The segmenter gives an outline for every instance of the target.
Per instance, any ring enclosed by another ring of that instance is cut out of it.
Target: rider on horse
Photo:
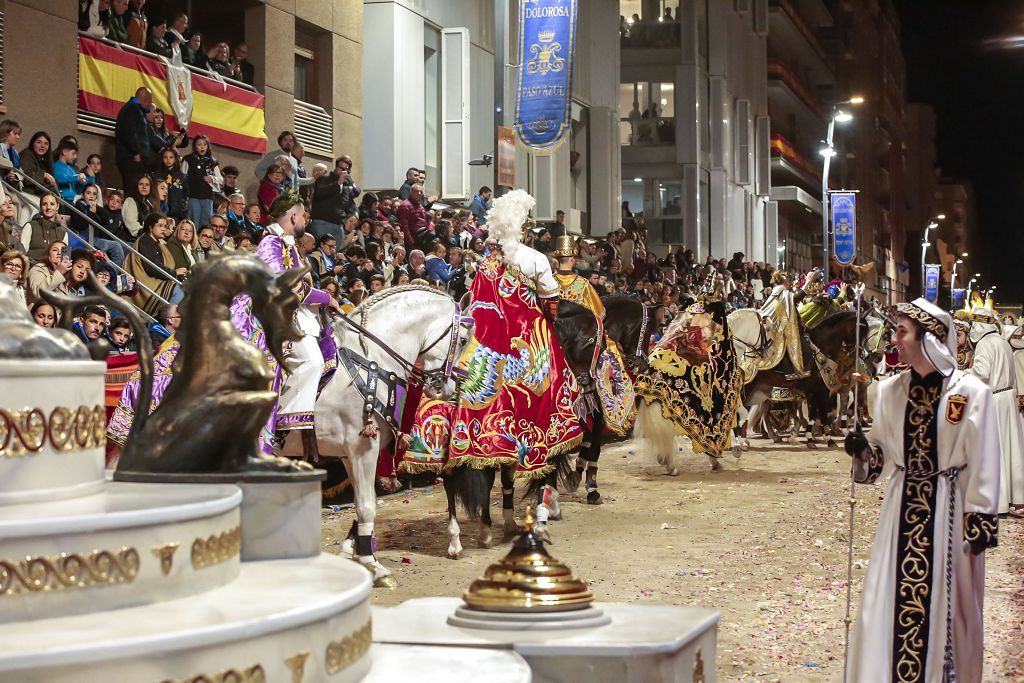
[[[805,368],[802,350],[802,340],[799,317],[796,307],[796,295],[792,292],[793,278],[784,271],[776,271],[772,277],[773,290],[762,306],[761,313],[770,328],[779,334],[781,344],[785,349],[793,369],[793,379],[805,378],[810,374]],[[797,293],[802,297],[803,290]]]

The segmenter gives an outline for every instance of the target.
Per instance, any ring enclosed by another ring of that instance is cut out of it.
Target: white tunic
[[[926,661],[917,661],[912,653],[899,659],[907,663],[905,679],[939,683],[942,679],[946,638],[947,598],[951,598],[954,617],[952,640],[956,670],[960,683],[974,683],[982,680],[983,640],[984,554],[974,555],[964,546],[965,524],[973,534],[981,526],[994,537],[999,484],[999,445],[991,391],[978,379],[955,370],[944,382],[935,417],[938,471],[962,467],[956,480],[952,536],[952,596],[948,594],[946,565],[949,531],[950,478],[941,475],[927,480],[935,487],[934,509],[928,510],[928,499],[913,498],[904,504],[904,429],[911,373],[907,371],[879,382],[873,412],[876,418],[868,438],[882,454],[870,463],[854,460],[856,481],[873,481],[879,474],[890,477],[864,582],[859,615],[854,627],[849,663],[850,681],[873,683],[893,680],[893,654],[896,631],[895,612],[898,586],[906,594],[919,597],[920,610],[928,610],[928,624],[927,641]],[[899,566],[901,516],[911,525],[930,512],[934,524],[931,535],[915,546],[920,550],[919,560]],[[912,572],[923,569],[930,573],[930,583],[912,581]]]
[[[547,256],[532,248],[520,243],[513,243],[503,247],[503,257],[506,264],[518,267],[525,277],[534,283],[539,297],[546,298],[558,296],[560,290],[558,284],[553,275],[550,262]]]
[[[995,396],[994,406],[997,418],[1001,450],[1001,467],[999,513],[1007,513],[1010,505],[1024,505],[1024,426],[1017,405],[1016,366],[1012,349],[1007,341],[994,331],[985,335],[976,343],[973,364],[969,372],[987,384]]]

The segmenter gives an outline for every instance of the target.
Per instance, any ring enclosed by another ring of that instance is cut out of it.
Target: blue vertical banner
[[[952,308],[954,311],[965,307],[965,300],[966,290],[962,288],[954,288],[953,293],[953,297]]]
[[[941,270],[940,264],[925,264],[925,299],[933,304],[937,301]]]
[[[519,22],[519,72],[516,100],[515,130],[521,143],[532,151],[550,151],[561,143],[571,128],[571,102],[576,34],[577,0],[521,0]]]
[[[836,192],[830,194],[830,207],[833,230],[833,250],[836,261],[841,265],[846,266],[851,265],[856,255],[856,194],[852,192]]]

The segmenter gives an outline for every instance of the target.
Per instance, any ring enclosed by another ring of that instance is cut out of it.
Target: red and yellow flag
[[[174,129],[177,125],[169,99],[166,66],[158,60],[114,47],[96,40],[80,37],[78,106],[83,110],[115,119],[122,105],[142,86],[148,87],[153,94],[155,104],[163,110],[169,128]],[[251,152],[264,153],[266,148],[264,97],[260,94],[193,73],[191,79],[193,109],[189,135],[206,135],[213,144]]]

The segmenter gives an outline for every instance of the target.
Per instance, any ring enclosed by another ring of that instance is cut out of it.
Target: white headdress
[[[969,333],[969,337],[972,343],[976,344],[986,335],[993,332],[999,333],[999,323],[995,314],[991,309],[981,306],[975,306],[971,312],[971,328]]]
[[[508,255],[521,245],[522,229],[529,217],[530,213],[536,205],[536,200],[524,190],[515,189],[493,200],[492,206],[487,213],[487,224],[489,235],[495,237],[499,242],[503,251]]]
[[[951,315],[947,312],[923,298],[919,298],[909,303],[899,304],[898,312],[911,318],[925,331],[922,341],[922,347],[926,356],[935,368],[946,378],[957,368],[957,343]]]

